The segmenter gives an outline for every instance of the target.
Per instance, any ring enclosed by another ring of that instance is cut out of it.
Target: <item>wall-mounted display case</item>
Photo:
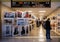
[[[58,14],[57,17],[57,21],[58,23],[57,22],[58,26],[58,30],[60,27],[60,14]]]
[[[51,16],[51,27],[53,31],[56,31],[57,25],[57,16],[53,16],[52,18]]]
[[[13,36],[18,35],[16,36],[21,36],[21,32],[23,31],[22,27],[24,27],[25,33],[25,35],[27,35],[26,30],[29,31],[29,30],[30,29],[26,29],[26,26],[29,28],[29,23],[30,25],[29,20],[32,20],[31,14],[28,13],[30,12],[24,12],[16,11],[14,12],[6,12],[5,11],[4,16],[2,20],[2,36],[6,36],[4,37],[9,36]],[[31,26],[32,26],[32,25],[31,24]]]

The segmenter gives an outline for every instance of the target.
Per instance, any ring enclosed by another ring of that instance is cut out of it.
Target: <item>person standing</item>
[[[36,26],[39,27],[41,23],[40,19],[39,17],[36,21]]]
[[[45,25],[46,25],[46,39],[50,39],[51,41],[50,32],[51,28],[50,23],[50,18],[48,18]]]

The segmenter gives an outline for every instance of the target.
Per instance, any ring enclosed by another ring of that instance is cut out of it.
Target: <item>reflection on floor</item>
[[[60,36],[57,35],[55,32],[51,31],[51,36],[52,40],[47,40],[45,37],[45,33],[46,33],[43,27],[42,28],[42,24],[39,28],[35,28],[30,32],[30,36],[25,36],[12,38],[2,38],[0,41],[1,42],[60,42]],[[58,37],[56,37],[54,36],[58,36]],[[32,35],[33,35],[33,36],[32,37]]]
[[[44,35],[44,37],[46,33],[44,27],[43,29],[42,24],[38,29],[37,27],[32,30],[30,34],[30,36],[37,36]],[[60,36],[57,34],[53,31],[51,31],[51,36]]]
[[[7,38],[5,39],[0,40],[0,42],[60,42],[60,38],[55,38],[51,40],[45,40],[47,39],[43,40],[41,39],[40,41],[39,38]]]

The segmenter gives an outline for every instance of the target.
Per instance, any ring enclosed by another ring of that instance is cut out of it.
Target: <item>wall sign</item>
[[[38,7],[41,8],[39,7],[43,8],[47,7],[48,8],[49,7],[50,9],[51,5],[51,0],[49,1],[40,2],[38,1],[15,1],[11,0],[11,7],[15,7],[26,8],[34,8]]]

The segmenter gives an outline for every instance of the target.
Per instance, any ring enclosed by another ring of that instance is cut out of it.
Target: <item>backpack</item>
[[[43,28],[46,29],[46,22],[43,23]]]

